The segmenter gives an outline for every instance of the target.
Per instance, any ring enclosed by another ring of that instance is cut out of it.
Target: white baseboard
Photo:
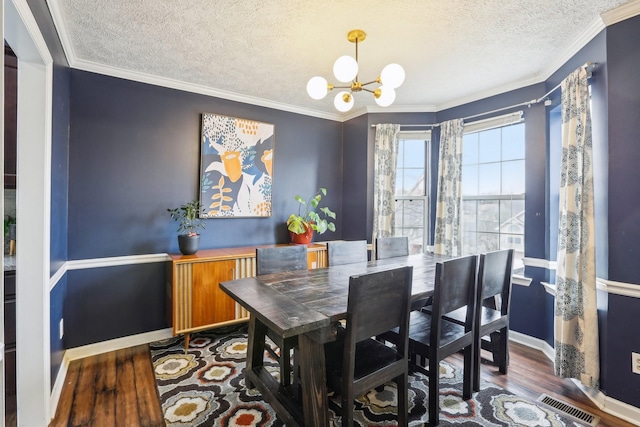
[[[51,414],[50,415],[52,421],[54,418],[56,413],[57,407],[68,370],[69,362],[64,356],[54,383],[51,394],[50,399]]]
[[[513,341],[534,349],[540,350],[549,360],[554,361],[555,355],[555,351],[546,341],[521,333],[510,329],[509,334],[509,339]]]
[[[635,425],[640,426],[640,408],[635,407],[607,396],[599,390],[586,387],[579,380],[573,379],[572,380],[584,395],[592,401],[602,411]],[[510,340],[540,351],[550,360],[554,363],[555,355],[555,350],[546,341],[523,334],[516,331],[510,330],[509,332]]]
[[[65,358],[71,361],[107,352],[135,346],[173,337],[173,333],[171,328],[170,328],[139,334],[110,340],[73,348],[69,349],[65,352]]]

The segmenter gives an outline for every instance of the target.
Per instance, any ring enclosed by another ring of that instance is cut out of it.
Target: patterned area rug
[[[208,426],[283,426],[282,422],[256,389],[247,390],[244,384],[244,372],[247,343],[247,324],[208,331],[192,335],[188,353],[184,354],[184,342],[181,336],[149,344],[156,378],[156,382],[167,426],[177,427]],[[462,371],[443,361],[440,366],[440,384],[441,426],[579,426],[583,425],[561,416],[548,408],[517,396],[490,383],[483,382],[480,392],[475,393],[470,401],[462,400]],[[356,403],[355,424],[362,427],[396,425],[396,387],[391,383],[358,398]],[[410,375],[409,406],[409,418],[411,426],[427,425],[428,378],[418,373]],[[340,426],[339,401],[332,398],[330,415],[333,426]],[[273,375],[277,377],[278,371],[275,359],[269,363]]]

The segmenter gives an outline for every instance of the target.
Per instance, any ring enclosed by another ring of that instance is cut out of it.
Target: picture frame
[[[202,113],[200,171],[200,199],[203,209],[202,218],[271,217],[271,212],[275,129],[273,124],[209,113]]]

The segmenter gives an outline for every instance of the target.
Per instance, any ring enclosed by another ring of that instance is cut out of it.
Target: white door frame
[[[52,84],[53,60],[26,0],[4,0],[4,38],[18,57],[18,121],[17,125],[16,258],[16,326],[18,426],[47,426],[51,420],[50,307],[50,224]]]

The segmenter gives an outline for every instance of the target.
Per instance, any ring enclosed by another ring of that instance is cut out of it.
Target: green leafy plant
[[[179,207],[167,210],[170,214],[171,218],[179,223],[177,231],[190,236],[198,235],[197,231],[200,227],[204,229],[205,227],[199,216],[203,214],[202,206],[199,200],[194,200]]]
[[[326,196],[326,188],[320,188],[312,197],[307,200],[296,194],[295,199],[299,204],[298,214],[291,214],[287,221],[288,230],[296,234],[304,234],[309,227],[321,234],[328,230],[335,231],[335,224],[329,219],[336,219],[336,214],[327,207],[318,208],[323,196]],[[323,214],[322,218],[316,210]]]

